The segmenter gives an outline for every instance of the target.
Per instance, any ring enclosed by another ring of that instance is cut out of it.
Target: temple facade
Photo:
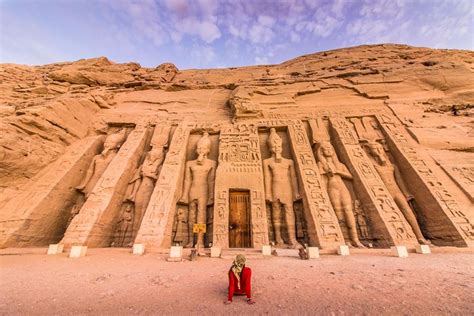
[[[149,249],[161,249],[176,245],[187,247],[260,248],[264,245],[285,248],[298,248],[305,244],[326,249],[345,244],[363,248],[385,248],[395,245],[431,244],[437,246],[469,247],[474,245],[474,232],[472,214],[460,206],[439,176],[441,169],[423,151],[394,114],[387,107],[361,111],[336,110],[295,115],[288,113],[274,113],[268,117],[257,111],[247,111],[241,116],[238,108],[226,121],[203,122],[177,119],[170,121],[151,116],[146,119],[104,114],[108,128],[105,134],[86,137],[69,148],[39,180],[35,191],[30,192],[24,218],[12,222],[2,231],[1,240],[3,246],[42,246],[55,243],[96,247],[129,247],[135,244],[144,244]]]

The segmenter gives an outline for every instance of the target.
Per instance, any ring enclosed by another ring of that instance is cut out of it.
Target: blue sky
[[[233,0],[15,0],[0,0],[0,63],[41,64],[102,56],[106,56],[116,62],[139,62],[142,66],[153,67],[165,62],[173,62],[179,69],[226,67],[260,64],[277,63],[308,53],[363,44],[386,43],[397,43],[436,48],[474,49],[474,0]]]

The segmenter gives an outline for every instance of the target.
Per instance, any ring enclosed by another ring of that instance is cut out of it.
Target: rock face
[[[134,63],[116,64],[104,57],[35,67],[7,64],[0,65],[0,245],[4,247],[44,246],[50,244],[127,247],[136,244],[145,244],[147,248],[165,248],[173,245],[230,248],[257,248],[271,244],[283,248],[301,248],[304,244],[334,249],[343,244],[359,247],[385,247],[431,243],[438,246],[474,247],[474,65],[474,53],[469,51],[437,50],[399,45],[375,45],[342,49],[303,56],[277,65],[201,70],[179,70],[169,62],[152,69]]]

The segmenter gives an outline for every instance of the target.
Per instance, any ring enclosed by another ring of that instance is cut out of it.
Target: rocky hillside
[[[179,70],[172,64],[163,64],[155,68],[145,68],[136,63],[116,64],[105,57],[39,66],[0,64],[0,192],[19,188],[54,160],[71,144],[87,135],[99,132],[104,128],[99,113],[125,113],[137,115],[156,113],[171,119],[186,118],[201,120],[232,120],[232,113],[249,111],[264,116],[275,112],[300,113],[315,106],[327,108],[343,106],[356,107],[389,106],[406,125],[415,138],[435,155],[442,150],[469,153],[474,151],[474,51],[439,50],[401,45],[385,44],[341,49],[302,56],[278,65],[273,65],[218,69]],[[456,116],[451,113],[453,106],[459,111]]]

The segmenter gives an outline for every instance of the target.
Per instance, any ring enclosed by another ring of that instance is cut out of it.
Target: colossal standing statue
[[[101,153],[95,156],[94,157],[90,165],[85,177],[80,185],[76,189],[84,194],[86,198],[87,198],[95,185],[109,164],[115,156],[121,146],[125,140],[125,128],[122,131],[109,135],[106,139],[104,143],[104,147]]]
[[[281,229],[282,207],[289,239],[288,244],[290,248],[298,248],[302,246],[296,241],[296,232],[295,215],[293,207],[293,203],[300,199],[294,163],[291,159],[286,159],[282,157],[282,140],[276,132],[275,128],[271,128],[269,138],[268,136],[267,144],[272,154],[272,157],[264,160],[263,163],[265,183],[265,194],[267,202],[272,204],[272,222],[274,227],[276,246],[282,246],[285,244],[282,236]]]
[[[97,182],[108,166],[117,153],[119,149],[125,140],[125,135],[126,129],[122,129],[124,130],[108,135],[104,143],[102,152],[94,157],[86,173],[85,177],[79,186],[75,189],[80,192],[80,195],[71,209],[67,225],[68,226],[73,219],[79,212],[82,206]]]
[[[198,158],[186,163],[185,172],[185,176],[183,192],[180,202],[184,204],[188,204],[189,208],[188,223],[189,235],[192,236],[193,228],[193,224],[206,224],[207,220],[207,207],[213,204],[214,198],[214,188],[216,167],[217,163],[207,158],[211,148],[211,142],[209,138],[209,134],[205,132],[200,140],[198,141],[196,151]],[[204,234],[199,232],[196,245],[198,247],[204,247]],[[185,247],[193,247],[193,238],[190,237],[189,242]]]
[[[324,141],[318,146],[317,153],[318,164],[321,174],[325,176],[327,180],[327,189],[330,200],[339,221],[345,220],[349,232],[350,242],[352,246],[365,248],[365,247],[360,241],[357,232],[357,228],[353,210],[353,205],[350,193],[343,181],[343,179],[352,180],[352,176],[345,165],[340,162],[330,142]]]
[[[425,239],[417,222],[416,217],[409,205],[408,201],[413,198],[408,192],[396,165],[391,163],[384,150],[383,146],[379,143],[375,141],[370,141],[366,146],[370,155],[373,159],[375,161],[374,166],[393,198],[395,202],[403,214],[416,236],[420,244],[428,244],[429,242]]]
[[[160,170],[165,157],[164,153],[164,149],[161,145],[153,148],[147,153],[145,160],[128,184],[132,186],[131,194],[127,198],[128,201],[134,202],[135,206],[135,215],[134,213],[135,220],[133,226],[133,232],[135,233],[138,229],[150,199]]]

